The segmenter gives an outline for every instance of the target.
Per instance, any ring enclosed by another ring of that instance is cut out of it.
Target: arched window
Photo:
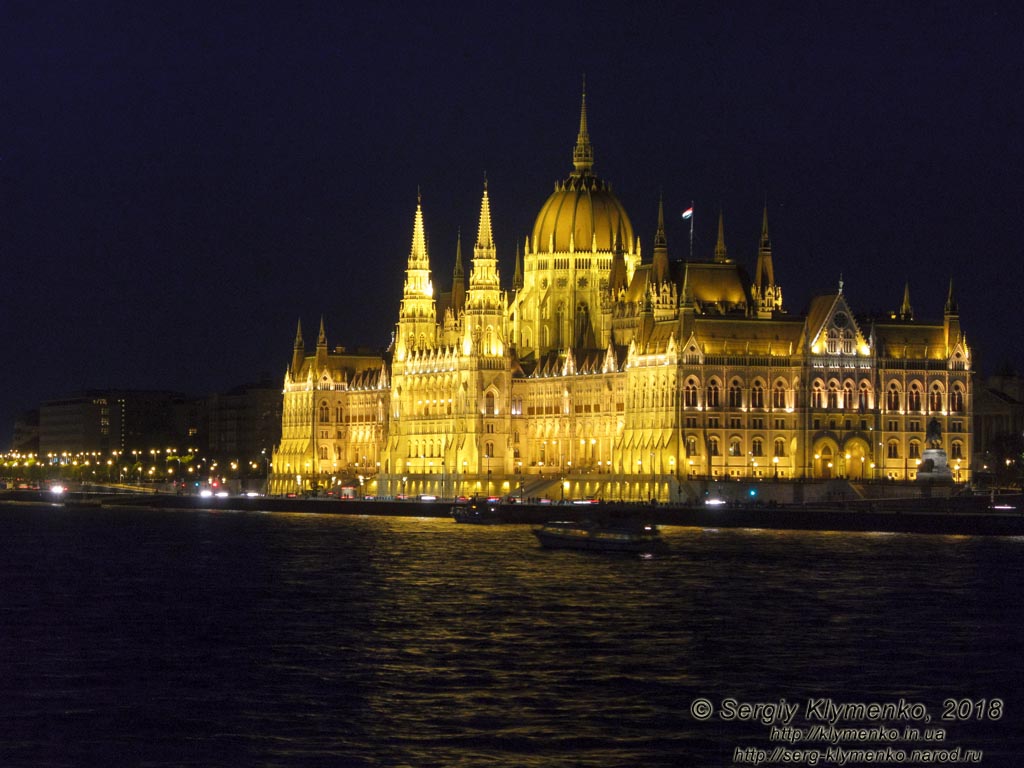
[[[697,407],[698,403],[698,391],[696,379],[691,378],[687,382],[684,388],[684,407],[691,408]]]
[[[493,392],[487,392],[485,396],[485,406],[484,410],[486,415],[495,415],[495,398]]]
[[[919,459],[921,455],[920,448],[920,442],[916,440],[910,440],[909,446],[908,457],[911,459]]]
[[[326,401],[322,401],[319,408],[319,421],[323,423],[329,422],[330,418],[330,410],[328,405]]]
[[[828,354],[833,355],[837,354],[839,350],[839,335],[837,330],[833,328],[829,328],[826,334],[826,349]]]
[[[328,446],[320,446],[319,454],[321,460],[328,460]]]
[[[951,443],[950,457],[953,459],[963,459],[963,443],[959,441],[955,441]]]
[[[738,408],[742,406],[742,390],[738,379],[734,379],[731,383],[728,390],[728,406],[731,408]]]
[[[891,459],[896,459],[900,458],[899,446],[899,442],[896,440],[890,440],[887,445],[887,457]]]
[[[821,408],[823,404],[823,400],[824,394],[822,382],[818,379],[813,383],[811,395],[811,408]]]
[[[713,381],[708,384],[707,391],[706,404],[708,408],[717,408],[720,404],[720,390],[716,381]]]
[[[859,389],[858,402],[858,407],[860,411],[867,411],[870,406],[870,393],[869,384],[866,382],[861,382]]]
[[[834,381],[830,381],[828,388],[827,397],[828,409],[834,409],[838,408],[838,384]]]
[[[737,436],[730,439],[729,454],[731,456],[737,456],[742,455],[742,445],[740,440]]]
[[[845,382],[843,390],[843,409],[853,409],[855,406],[855,400],[853,392],[853,386],[851,382]]]
[[[942,387],[937,383],[933,383],[930,390],[929,397],[929,411],[937,412],[942,410]]]
[[[950,393],[950,398],[949,409],[953,412],[962,412],[964,407],[963,389],[960,384],[955,384]]]
[[[696,437],[692,436],[688,436],[686,440],[686,456],[690,457],[698,455],[698,445]]]
[[[896,411],[900,410],[900,393],[899,386],[894,382],[890,384],[886,394],[886,409],[889,411]]]
[[[763,438],[757,437],[752,440],[752,448],[751,452],[754,457],[759,457],[764,455],[763,450]]]
[[[921,411],[921,392],[918,384],[914,383],[910,387],[907,398],[907,411]]]
[[[842,353],[846,355],[852,355],[854,352],[854,339],[852,331],[848,329],[843,329],[840,335],[841,341]]]
[[[778,409],[785,409],[785,390],[781,382],[778,382],[773,389],[772,401],[773,408]]]
[[[710,456],[720,456],[719,439],[717,436],[711,436],[708,440],[709,452]]]
[[[777,438],[774,442],[774,456],[779,457],[785,457],[785,440],[782,438]]]
[[[751,408],[762,409],[764,408],[764,390],[762,384],[759,382],[755,382],[751,391]]]

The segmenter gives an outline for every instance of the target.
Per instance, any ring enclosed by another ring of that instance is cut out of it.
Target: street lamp
[[[779,457],[775,455],[772,460],[773,466],[773,476],[776,480],[778,476],[778,471]]]

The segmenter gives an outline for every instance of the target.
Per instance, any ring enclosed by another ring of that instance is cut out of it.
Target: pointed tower
[[[766,203],[763,212],[762,231],[758,253],[755,277],[751,290],[754,307],[759,317],[771,317],[773,311],[782,311],[782,288],[775,283],[771,247],[768,228],[767,209]]]
[[[522,290],[523,286],[522,253],[520,244],[517,243],[515,258],[514,274],[513,279],[513,289],[516,291]]]
[[[505,330],[504,323],[505,303],[501,292],[496,251],[493,239],[488,187],[485,176],[477,240],[475,244],[466,303],[466,319],[463,351],[467,354],[471,351],[488,355],[499,355],[504,353]]]
[[[905,288],[902,303],[898,315],[899,319],[906,321],[913,321],[914,317],[913,309],[910,300],[909,280],[905,284]]]
[[[611,301],[614,302],[618,300],[620,292],[628,287],[628,277],[621,238],[621,227],[616,236],[609,278],[609,289]]]
[[[455,265],[453,271],[453,276],[451,296],[451,307],[453,314],[457,317],[460,312],[464,309],[465,301],[465,284],[462,255],[461,240],[461,229],[459,229],[458,234]]]
[[[396,345],[396,353],[400,361],[411,351],[433,349],[436,345],[438,328],[424,224],[421,198],[418,193],[411,250],[408,260],[402,301],[400,306]]]
[[[953,285],[953,281],[951,277],[949,285],[948,293],[944,308],[944,332],[947,354],[951,351],[954,345],[961,340],[961,330],[958,305],[954,298]]]
[[[659,196],[658,219],[658,225],[654,240],[652,274],[654,285],[660,287],[668,278],[668,253],[664,222],[663,199]]]
[[[328,345],[324,319],[321,315],[318,337],[316,347],[316,361],[318,371],[326,367],[328,351]]]
[[[728,263],[727,252],[724,237],[724,217],[721,209],[718,224],[718,237],[714,252],[714,263]]]
[[[581,110],[578,136],[573,155],[574,171],[572,175],[578,177],[591,175],[593,165],[593,150],[590,140],[587,123],[586,100],[586,84],[584,76],[582,89]]]
[[[293,347],[293,352],[290,371],[293,380],[297,378],[301,370],[305,355],[305,348],[302,335],[301,322],[301,317],[298,321],[296,336]]]

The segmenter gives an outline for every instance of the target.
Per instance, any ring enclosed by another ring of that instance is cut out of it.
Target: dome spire
[[[579,176],[589,175],[593,166],[593,151],[587,125],[586,100],[586,82],[584,73],[583,80],[579,132],[573,154],[574,175]]]

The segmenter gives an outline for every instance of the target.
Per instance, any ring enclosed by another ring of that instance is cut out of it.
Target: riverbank
[[[708,528],[754,528],[791,530],[848,531],[959,535],[1024,536],[1024,500],[1020,494],[1011,495],[879,500],[869,502],[802,505],[756,504],[705,504],[683,506],[618,503],[578,504],[502,504],[499,508],[499,522],[510,524],[538,524],[550,520],[601,517],[616,519],[639,519],[660,525],[685,526]],[[341,500],[332,498],[236,497],[204,497],[183,495],[67,493],[59,496],[47,491],[10,491],[0,493],[0,504],[53,505],[84,511],[100,508],[183,509],[219,511],[238,511],[446,518],[451,517],[451,503],[442,501],[400,500]]]

